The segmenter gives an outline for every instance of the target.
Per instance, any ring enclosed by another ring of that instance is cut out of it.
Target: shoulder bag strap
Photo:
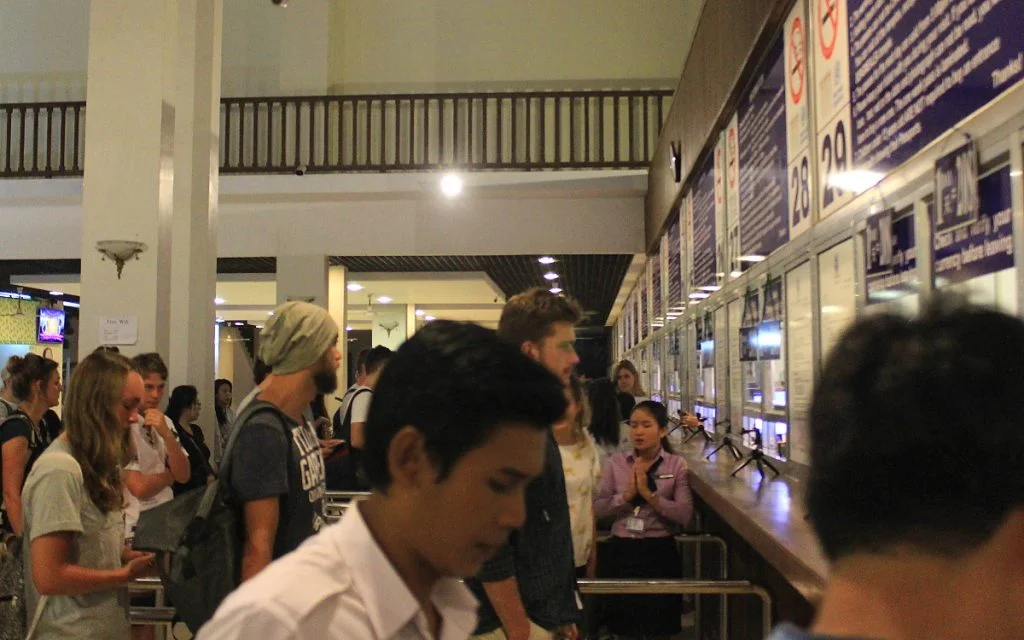
[[[221,489],[227,495],[231,494],[230,481],[231,455],[240,431],[247,421],[258,413],[266,411],[277,414],[287,443],[292,447],[292,439],[287,426],[287,418],[277,406],[267,401],[253,400],[234,420],[229,438],[224,450],[218,476]]]
[[[39,624],[46,605],[50,596],[42,595],[38,603],[34,615],[26,636],[25,640],[32,640],[34,636]]]

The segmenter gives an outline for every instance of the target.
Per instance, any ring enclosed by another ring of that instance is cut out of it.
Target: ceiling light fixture
[[[766,261],[766,256],[754,255],[748,255],[746,256],[740,256],[738,261],[745,262],[758,263]]]
[[[360,291],[364,288],[363,285],[356,283],[349,283],[346,287],[348,291],[356,292]]]
[[[64,295],[65,294],[61,291],[55,290],[51,290],[50,292],[49,290],[49,295],[59,297]]]
[[[346,332],[351,332],[353,330],[351,326],[346,326],[345,328]]]
[[[554,272],[547,272],[549,273],[545,273],[543,277],[547,280],[551,281],[555,280],[559,278],[558,274]]]
[[[424,319],[428,322],[432,322],[433,321],[437,319],[435,317],[431,315],[427,315]]]
[[[387,296],[380,296],[377,298],[377,302],[381,304],[387,304],[392,302],[392,298],[391,298]]]
[[[538,258],[538,262],[545,265],[549,265],[555,263],[556,259],[550,256],[545,256]]]
[[[214,300],[215,305],[222,305],[226,302],[223,298],[219,297],[215,297]]]
[[[415,312],[416,317],[422,317],[425,315],[425,311],[421,309],[417,309]]]
[[[563,290],[562,288],[555,286],[557,287],[552,287],[549,291],[553,294],[560,294],[564,291]]]
[[[463,179],[456,174],[450,173],[442,177],[440,183],[440,187],[443,194],[448,197],[451,198],[458,196],[463,190]]]

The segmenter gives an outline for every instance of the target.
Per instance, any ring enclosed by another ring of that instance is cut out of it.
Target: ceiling
[[[495,328],[506,298],[534,286],[553,286],[542,276],[550,270],[560,274],[556,283],[589,313],[584,325],[599,327],[605,324],[633,259],[633,255],[555,255],[556,262],[548,267],[539,263],[536,256],[511,255],[477,256],[344,256],[331,258],[331,265],[348,267],[348,282],[364,285],[362,291],[348,293],[348,324],[353,329],[369,328],[371,316],[367,313],[368,305],[379,306],[378,297],[387,295],[391,304],[414,305],[427,316],[475,322]],[[217,309],[218,316],[229,321],[237,319],[259,324],[276,303],[276,258],[220,258],[218,262],[217,296],[225,301]],[[0,261],[0,274],[10,274],[11,283],[79,295],[78,275],[80,268],[78,260],[23,260],[19,261]]]

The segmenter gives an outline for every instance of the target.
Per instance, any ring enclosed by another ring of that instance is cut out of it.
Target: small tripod
[[[705,425],[706,418],[697,414],[695,417],[699,420],[699,424],[695,429],[691,431],[687,437],[681,441],[685,444],[695,437],[699,435],[703,437],[707,443],[712,442],[712,437],[706,432]]]
[[[776,476],[780,475],[779,470],[764,456],[762,448],[763,444],[762,436],[759,429],[754,428],[747,430],[742,430],[741,435],[752,433],[754,434],[754,447],[750,452],[747,458],[729,475],[734,476],[753,461],[756,465],[757,469],[763,479],[765,477],[764,466],[766,466],[772,470]]]
[[[742,454],[733,442],[731,435],[731,419],[726,419],[715,424],[717,425],[725,425],[726,429],[721,442],[706,458],[708,460],[724,447],[732,454],[735,460],[741,460]]]

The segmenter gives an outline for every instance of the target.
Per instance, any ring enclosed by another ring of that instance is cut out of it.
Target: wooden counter
[[[773,567],[812,605],[820,600],[828,572],[827,563],[809,523],[805,518],[804,487],[797,481],[786,476],[774,476],[768,468],[763,482],[753,462],[734,477],[729,476],[738,464],[724,448],[709,461],[704,458],[717,445],[704,443],[703,438],[698,437],[677,448],[689,465],[691,490]]]

